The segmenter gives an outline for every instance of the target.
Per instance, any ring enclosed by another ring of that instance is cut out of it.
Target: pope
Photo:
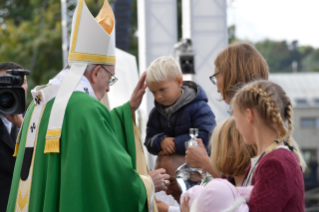
[[[7,211],[30,211],[34,212],[51,211],[111,211],[157,211],[154,195],[155,190],[165,189],[164,181],[170,177],[162,170],[154,171],[148,174],[140,175],[136,170],[136,154],[132,113],[139,107],[145,90],[145,73],[141,78],[132,95],[131,100],[122,106],[109,111],[100,101],[108,90],[117,80],[115,73],[115,21],[113,11],[106,0],[96,19],[92,16],[84,1],[80,0],[75,10],[73,19],[68,66],[46,85],[35,87],[32,91],[33,101],[29,107],[17,140],[15,153],[17,157]]]

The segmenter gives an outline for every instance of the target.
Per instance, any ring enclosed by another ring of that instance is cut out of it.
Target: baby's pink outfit
[[[182,206],[183,201],[185,197],[190,197],[189,204],[190,208],[190,212],[248,212],[249,209],[246,203],[249,201],[250,196],[253,186],[245,187],[236,187],[230,183],[226,180],[222,179],[214,179],[209,182],[205,187],[199,186],[195,186],[183,194],[180,201]]]

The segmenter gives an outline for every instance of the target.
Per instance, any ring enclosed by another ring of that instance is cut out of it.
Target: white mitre
[[[50,116],[49,123],[46,135],[45,153],[59,153],[60,149],[60,141],[62,126],[66,108],[69,100],[85,71],[88,64],[100,64],[115,65],[116,60],[115,53],[115,18],[112,10],[108,2],[105,0],[104,4],[100,12],[96,18],[93,17],[88,8],[84,0],[80,0],[74,12],[72,24],[72,31],[70,41],[70,49],[68,59],[68,61],[71,66],[60,87],[53,104]]]

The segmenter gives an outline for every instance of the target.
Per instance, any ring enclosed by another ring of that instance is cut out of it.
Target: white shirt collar
[[[6,127],[9,134],[11,133],[12,123],[8,120],[1,114],[0,113],[0,118],[1,118],[5,126]]]

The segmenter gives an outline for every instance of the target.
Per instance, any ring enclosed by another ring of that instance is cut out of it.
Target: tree
[[[317,50],[312,50],[311,53],[306,54],[306,55],[303,59],[301,63],[302,65],[302,70],[300,71],[309,72],[319,72],[319,49],[315,49]]]
[[[1,5],[0,14],[0,43],[0,62],[12,61],[20,64],[26,69],[32,68],[30,77],[28,77],[29,91],[39,84],[45,84],[62,69],[62,39],[61,16],[61,7],[60,0],[3,0]],[[86,0],[87,5],[94,16],[96,16],[103,4],[103,1],[91,0]],[[32,99],[31,95],[28,95],[28,104]],[[36,50],[38,54],[34,54]],[[43,23],[41,26],[41,20]],[[34,60],[34,65],[32,64]]]

